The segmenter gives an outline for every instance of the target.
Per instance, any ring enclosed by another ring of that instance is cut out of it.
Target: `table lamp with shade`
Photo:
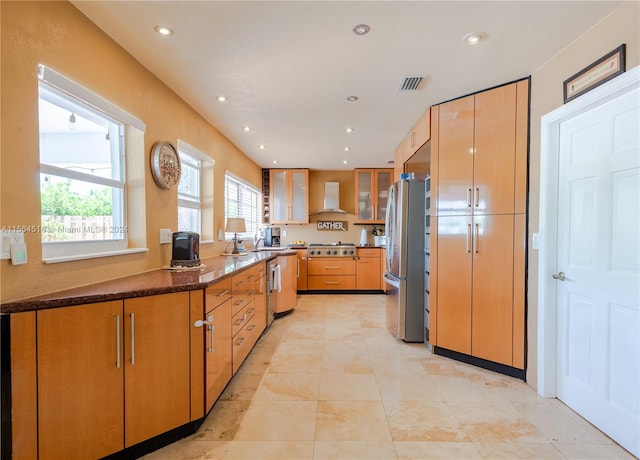
[[[238,245],[238,233],[242,233],[246,232],[245,218],[227,218],[227,224],[226,222],[225,232],[230,233],[234,233],[234,239],[233,237],[234,246],[232,254],[239,254]]]

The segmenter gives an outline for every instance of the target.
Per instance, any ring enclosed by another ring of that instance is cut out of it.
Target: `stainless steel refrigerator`
[[[402,180],[390,186],[385,226],[386,236],[386,268],[384,276],[387,299],[387,326],[394,336],[407,342],[424,342],[425,288],[425,180]]]

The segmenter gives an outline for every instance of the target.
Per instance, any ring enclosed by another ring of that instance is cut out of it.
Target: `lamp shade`
[[[242,233],[246,232],[245,218],[227,218],[227,221],[225,231],[229,233]]]

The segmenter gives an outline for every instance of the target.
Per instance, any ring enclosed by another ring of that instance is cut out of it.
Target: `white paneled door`
[[[557,285],[557,394],[560,399],[635,455],[639,456],[640,369],[640,90],[636,88],[561,122],[559,134],[557,260],[557,271],[553,276]]]

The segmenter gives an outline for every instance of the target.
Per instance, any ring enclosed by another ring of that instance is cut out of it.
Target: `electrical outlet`
[[[160,244],[170,244],[172,241],[172,233],[171,229],[160,229]]]

